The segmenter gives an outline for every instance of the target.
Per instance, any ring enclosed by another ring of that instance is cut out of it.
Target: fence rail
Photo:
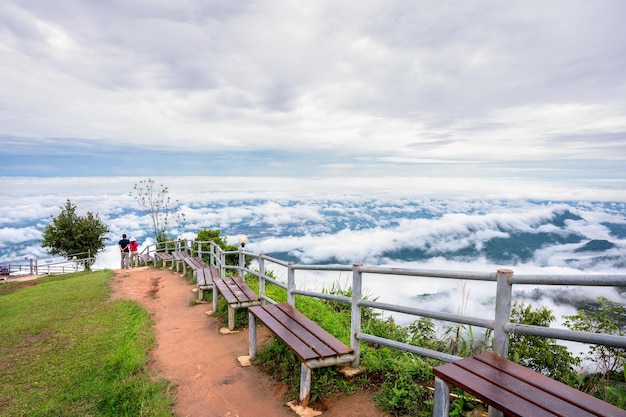
[[[215,242],[199,242],[183,240],[161,244],[146,251],[169,250],[187,250],[194,256],[208,257],[211,265],[217,267],[222,277],[229,271],[251,274],[259,280],[259,295],[264,302],[277,303],[265,293],[266,283],[274,284],[286,291],[288,304],[295,305],[295,295],[324,299],[351,305],[351,346],[355,351],[355,361],[352,366],[358,366],[360,354],[360,341],[370,342],[448,362],[460,359],[459,357],[363,333],[361,327],[361,308],[369,308],[484,328],[493,330],[492,350],[502,356],[508,357],[508,342],[510,334],[519,334],[608,346],[626,349],[626,336],[575,331],[557,328],[525,325],[511,322],[513,285],[577,286],[608,287],[626,287],[626,275],[591,275],[516,274],[507,268],[491,272],[432,270],[363,265],[358,263],[351,265],[312,265],[298,264],[247,251],[243,247],[236,251],[223,251]],[[433,278],[466,281],[482,281],[495,283],[495,314],[493,318],[477,317],[368,300],[363,297],[363,276],[372,274],[392,276],[396,279]],[[351,297],[299,289],[296,286],[296,275],[302,271],[352,272]],[[282,282],[267,274],[274,268],[286,269],[288,282]],[[227,265],[226,256],[238,256],[239,264]],[[258,270],[248,268],[249,261],[257,261]]]

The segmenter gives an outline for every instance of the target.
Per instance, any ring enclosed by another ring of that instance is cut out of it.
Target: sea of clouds
[[[559,183],[488,179],[432,178],[264,178],[242,177],[154,177],[157,188],[162,184],[168,188],[173,207],[185,213],[185,220],[170,226],[169,235],[193,240],[200,229],[220,229],[229,242],[235,244],[239,235],[248,236],[247,250],[305,264],[330,263],[349,265],[355,263],[424,269],[493,272],[500,268],[509,268],[517,273],[574,274],[626,274],[624,251],[626,244],[626,188],[623,181]],[[39,243],[44,229],[68,198],[77,206],[78,215],[95,212],[110,228],[107,247],[98,257],[95,268],[118,268],[119,262],[117,243],[123,233],[137,238],[143,248],[154,243],[150,217],[140,209],[132,195],[133,188],[142,178],[108,177],[46,178],[3,177],[0,199],[0,262],[14,264],[33,257],[43,264],[52,260]],[[493,318],[494,283],[381,276],[369,273],[364,279],[365,293],[380,301]],[[579,243],[553,242],[535,249],[529,258],[510,257],[495,262],[480,251],[490,239],[505,239],[517,233],[556,238],[564,234],[575,234],[584,237]],[[295,276],[298,287],[317,290],[337,284],[344,288],[351,287],[351,273],[301,271]],[[557,303],[550,294],[553,289],[530,287],[519,293],[526,301],[552,309],[557,317],[577,313],[573,307]],[[619,302],[626,302],[613,288],[562,288],[570,298],[593,298],[602,295]],[[597,253],[581,252],[580,248],[589,240],[608,240],[615,245],[603,252],[600,262]],[[555,212],[572,214],[561,226],[554,221]],[[399,323],[406,324],[415,318],[396,315]],[[284,278],[287,271],[275,265],[276,276]],[[546,291],[539,297],[524,297],[537,290]],[[462,256],[468,247],[471,253]]]

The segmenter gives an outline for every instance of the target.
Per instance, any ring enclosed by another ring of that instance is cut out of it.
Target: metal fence
[[[265,293],[265,284],[270,283],[284,289],[287,294],[287,302],[293,306],[297,295],[335,301],[351,305],[351,346],[355,351],[355,361],[352,366],[358,366],[360,355],[360,341],[370,342],[450,363],[460,359],[460,357],[364,333],[361,326],[362,308],[368,308],[428,318],[493,330],[492,350],[501,356],[508,357],[509,334],[520,334],[622,348],[626,349],[626,336],[575,331],[564,329],[519,324],[511,322],[513,286],[518,285],[604,287],[626,287],[626,275],[556,275],[544,274],[534,275],[516,274],[506,268],[491,272],[433,270],[369,266],[357,263],[345,266],[337,265],[312,265],[298,264],[247,251],[243,247],[236,251],[223,251],[215,242],[199,242],[182,240],[160,244],[151,250],[184,250],[195,256],[208,257],[210,264],[218,269],[223,277],[229,269],[240,275],[251,274],[259,280],[259,295],[264,302],[277,303]],[[487,318],[416,308],[411,306],[379,302],[366,299],[363,295],[363,277],[372,274],[384,275],[399,279],[427,278],[466,281],[485,281],[495,283],[495,317]],[[351,274],[351,297],[320,292],[298,289],[296,285],[296,275],[305,271],[319,271],[345,273]],[[273,268],[286,269],[287,283],[283,282],[272,277]],[[238,265],[227,265],[226,259],[228,255],[239,258]],[[254,260],[259,269],[252,269],[246,266]]]

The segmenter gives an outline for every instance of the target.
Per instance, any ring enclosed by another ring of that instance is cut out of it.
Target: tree
[[[224,251],[238,251],[238,245],[227,244],[227,238],[221,236],[221,230],[217,229],[203,229],[198,232],[196,239],[196,242],[213,242]],[[239,265],[239,254],[227,254],[225,261],[227,265]],[[246,259],[246,267],[250,264],[251,259]],[[193,249],[198,250],[198,244],[194,243]],[[202,251],[210,249],[205,245]]]
[[[161,242],[169,240],[167,236],[167,229],[173,222],[180,219],[184,219],[184,213],[176,213],[171,211],[169,192],[168,188],[161,184],[159,189],[156,188],[154,180],[150,179],[140,181],[134,185],[134,191],[129,194],[135,199],[143,210],[145,210],[152,220],[154,236],[157,242]]]
[[[580,363],[580,359],[573,356],[566,346],[557,344],[555,339],[511,333],[509,341],[509,352],[514,361],[552,378],[573,386],[578,383],[577,373],[575,369]],[[551,310],[543,306],[534,310],[531,305],[526,306],[517,300],[512,308],[511,321],[523,324],[547,327],[556,319]]]
[[[622,336],[626,335],[626,307],[618,302],[611,301],[604,297],[598,297],[598,303],[596,308],[584,309],[579,310],[576,315],[566,316],[564,325],[573,330],[585,332],[609,334]],[[611,375],[621,369],[626,361],[626,349],[615,347],[599,345],[590,345],[588,354],[585,358],[594,362],[598,368],[601,375],[608,381]]]
[[[60,255],[68,258],[76,256],[76,259],[84,260],[87,270],[95,261],[97,253],[105,248],[106,239],[105,234],[109,232],[109,228],[100,219],[98,215],[88,212],[86,216],[81,217],[76,214],[76,206],[68,199],[65,205],[60,207],[61,211],[58,217],[51,216],[51,222],[44,230],[43,234],[42,247],[47,248],[49,253],[53,255]]]

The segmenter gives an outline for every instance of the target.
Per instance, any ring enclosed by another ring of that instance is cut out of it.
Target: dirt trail
[[[248,354],[248,335],[246,330],[233,334],[223,335],[219,333],[220,324],[217,319],[205,315],[211,308],[210,304],[191,305],[190,301],[195,298],[194,287],[173,270],[142,267],[129,270],[118,270],[112,282],[113,299],[131,299],[140,303],[152,314],[158,346],[152,351],[152,365],[159,375],[177,384],[175,412],[182,417],[292,417],[297,415],[284,403],[295,398],[284,399],[286,389],[255,367],[241,367],[236,358]],[[388,415],[374,407],[366,393],[359,393],[354,395],[328,399],[323,406],[323,417],[384,417]],[[259,344],[263,343],[266,333],[259,331]]]

